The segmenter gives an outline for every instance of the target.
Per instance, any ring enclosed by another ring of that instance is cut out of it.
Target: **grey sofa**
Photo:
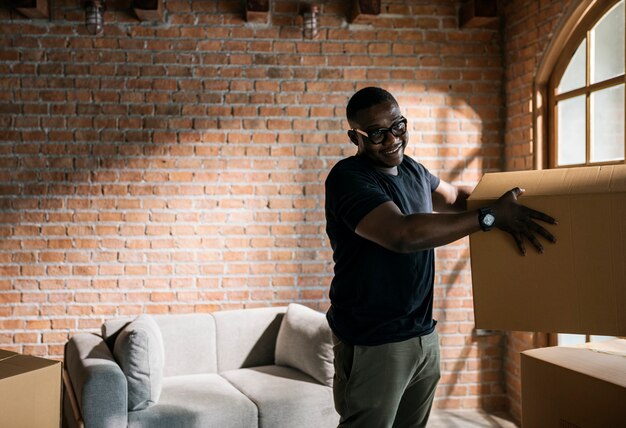
[[[338,416],[334,409],[332,393],[332,337],[323,314],[297,304],[286,307],[261,308],[215,312],[211,314],[159,315],[107,321],[103,326],[101,335],[85,333],[74,335],[66,345],[64,360],[64,427],[161,427],[174,428],[209,427],[320,428],[337,426]],[[144,337],[143,346],[132,348],[122,346]],[[130,353],[136,360],[127,360]]]

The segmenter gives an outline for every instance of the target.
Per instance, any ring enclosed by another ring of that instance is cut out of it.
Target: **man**
[[[466,201],[471,189],[454,186],[434,176],[423,166],[404,154],[408,141],[407,119],[402,116],[399,105],[390,93],[380,88],[367,87],[354,94],[347,105],[348,137],[359,148],[356,155],[342,160],[332,169],[326,181],[326,209],[327,231],[333,251],[335,272],[330,291],[331,306],[326,316],[334,334],[335,374],[333,388],[336,408],[340,416],[340,427],[423,427],[427,423],[439,376],[439,343],[432,314],[434,274],[434,248],[453,242],[469,234],[497,227],[511,234],[523,255],[525,238],[543,253],[543,248],[536,235],[555,243],[554,236],[533,220],[556,224],[553,218],[519,204],[516,199],[523,191],[517,188],[505,193],[492,207],[466,212]]]

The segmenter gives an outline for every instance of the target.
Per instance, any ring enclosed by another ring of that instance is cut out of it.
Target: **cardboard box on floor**
[[[30,356],[18,354],[10,351],[0,350],[0,427],[18,427],[59,428],[61,420],[61,362]]]
[[[617,339],[605,342],[589,343],[582,346],[570,347],[562,346],[536,349],[522,352],[521,358],[522,386],[522,427],[527,428],[560,427],[576,427],[593,428],[622,427],[626,422],[626,340]]]
[[[484,233],[480,232],[470,235],[470,242],[475,322],[477,328],[504,330],[595,334],[599,335],[626,336],[626,165],[606,166],[485,174],[467,202],[471,209],[490,205],[505,192],[517,186],[526,189],[520,200],[522,204],[553,216],[559,221],[557,226],[544,226],[558,238],[555,245],[539,237],[545,248],[545,254],[540,254],[526,241],[527,256],[521,256],[511,236],[497,229]]]

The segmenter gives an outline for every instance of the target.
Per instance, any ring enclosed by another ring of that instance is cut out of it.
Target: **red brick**
[[[18,326],[30,317],[52,316],[52,324],[32,329],[47,343],[15,344],[21,350],[61,356],[64,336],[82,330],[97,329],[105,317],[146,313],[174,313],[276,305],[302,300],[316,308],[328,308],[328,285],[332,276],[332,254],[324,231],[323,182],[332,164],[356,151],[346,138],[345,103],[356,88],[381,84],[396,94],[412,124],[410,153],[445,179],[474,184],[485,170],[532,168],[532,115],[530,103],[535,68],[567,4],[518,0],[505,6],[503,38],[496,29],[457,29],[455,5],[392,3],[382,5],[387,18],[345,27],[345,8],[337,4],[324,5],[324,25],[316,41],[303,40],[294,3],[277,2],[273,25],[252,28],[244,24],[239,5],[222,2],[175,3],[169,10],[171,27],[132,27],[129,34],[115,26],[106,27],[106,38],[73,37],[68,27],[19,23],[21,37],[0,50],[0,104],[19,115],[5,127],[17,127],[2,136],[0,178],[9,197],[2,201],[0,253],[3,296],[18,296],[18,300],[0,306],[0,317]],[[467,242],[463,241],[438,250],[436,302],[441,331],[456,335],[442,340],[445,353],[468,342],[473,330]],[[487,383],[475,378],[452,383],[437,392],[436,407],[502,406],[504,392],[494,386],[505,380],[495,378]],[[507,383],[514,411],[519,412],[515,358],[511,358]],[[471,372],[479,372],[478,355],[460,355]],[[489,362],[497,359],[494,343],[482,342]],[[82,19],[78,10],[62,12],[71,21]],[[107,61],[101,62],[101,48],[107,50]],[[114,13],[112,22],[126,19]]]

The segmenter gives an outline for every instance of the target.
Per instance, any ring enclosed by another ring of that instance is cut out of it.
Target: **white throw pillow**
[[[281,323],[277,338],[275,354],[275,361],[277,365],[283,365],[298,369],[325,385],[332,386],[334,373],[333,358],[333,349],[332,334],[325,315],[303,305],[292,303],[288,307]]]
[[[161,393],[163,376],[164,358],[163,340],[159,327],[151,316],[145,314],[138,317],[123,328],[119,333],[115,341],[113,352],[115,358],[126,377],[128,386],[128,411],[141,410],[157,403]]]

